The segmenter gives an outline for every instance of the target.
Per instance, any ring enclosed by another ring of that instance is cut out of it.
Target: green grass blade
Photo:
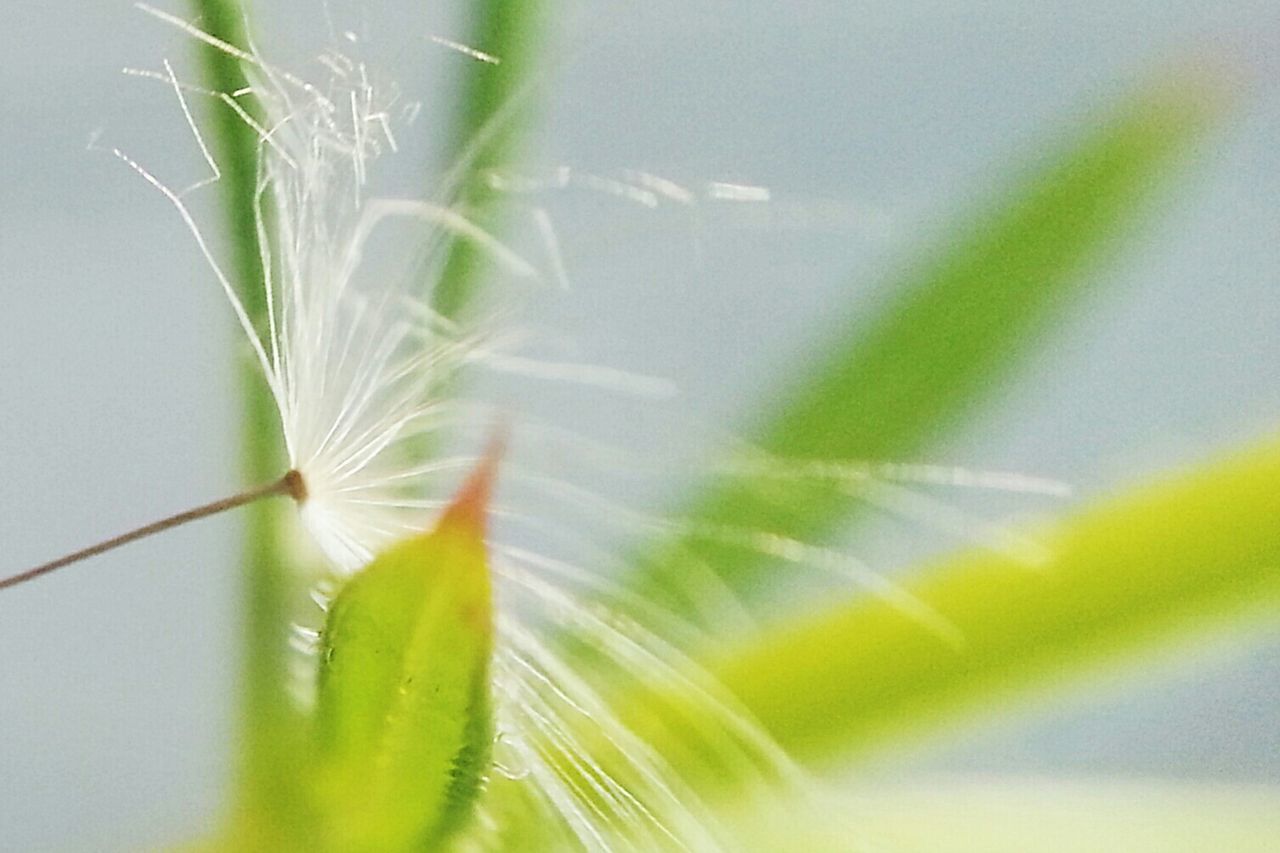
[[[493,234],[501,231],[503,199],[485,181],[486,171],[515,163],[531,120],[531,100],[527,97],[534,77],[534,68],[547,7],[543,0],[479,0],[471,5],[472,30],[467,45],[498,59],[496,63],[471,61],[459,94],[447,160],[455,171],[459,207],[476,224]],[[452,240],[439,280],[431,296],[433,308],[444,316],[458,318],[468,309],[486,269],[484,250],[468,239]]]
[[[280,545],[282,508],[266,501],[245,508],[245,540],[243,558],[242,691],[239,781],[240,807],[253,823],[267,819],[268,803],[277,803],[276,816],[290,813],[289,792],[296,791],[297,754],[290,748],[297,728],[287,687],[285,630],[289,619],[288,597],[290,581]],[[266,312],[264,277],[254,223],[258,138],[232,110],[219,102],[209,112],[211,148],[219,164],[233,285],[251,320],[263,325]],[[276,409],[259,369],[246,348],[240,359],[241,424],[241,473],[247,483],[269,482],[279,477],[285,468]],[[235,0],[194,0],[193,7],[204,30],[232,45],[245,46],[244,8]],[[214,91],[235,92],[248,85],[238,59],[203,43],[197,45],[205,85]],[[250,114],[262,119],[254,98],[247,96],[236,99]]]
[[[855,316],[785,384],[742,435],[755,446],[778,457],[817,460],[901,461],[914,459],[931,442],[964,421],[1035,347],[1045,330],[1065,317],[1088,291],[1097,262],[1147,212],[1153,191],[1164,185],[1170,169],[1200,136],[1217,109],[1215,87],[1187,75],[1144,88],[1087,128],[1073,143],[1040,157],[1031,173],[974,219],[960,223],[930,259],[909,272],[894,290],[897,298],[865,327]],[[833,485],[801,481],[765,486],[749,478],[710,480],[684,514],[699,526],[729,525],[802,539],[820,538],[859,506]],[[760,554],[679,533],[646,553],[638,579],[645,591],[664,595],[675,609],[692,610],[692,594],[680,592],[683,580],[700,576],[700,565],[714,569],[735,593],[748,595],[759,587],[767,561]]]
[[[1197,629],[1245,615],[1275,617],[1280,598],[1280,438],[1236,456],[1106,502],[1035,534],[1053,556],[1038,568],[984,551],[964,553],[920,571],[904,588],[954,628],[958,642],[948,642],[883,601],[859,599],[766,632],[709,665],[713,673],[782,744],[804,759],[843,759],[905,735],[937,729],[961,711],[996,708],[1032,688],[1053,685],[1073,671],[1110,662],[1133,650],[1190,640]]]

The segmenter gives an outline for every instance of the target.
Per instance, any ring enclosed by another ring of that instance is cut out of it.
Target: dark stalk
[[[299,502],[305,499],[305,487],[300,473],[292,469],[278,481],[255,488],[178,513],[0,580],[0,590],[24,583],[56,570],[107,552],[129,543],[194,521],[221,513],[268,497],[288,495]]]

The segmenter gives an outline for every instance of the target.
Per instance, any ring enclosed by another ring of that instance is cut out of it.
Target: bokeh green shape
[[[1086,508],[1074,516],[1031,531],[1045,547],[1050,559],[1036,566],[978,548],[917,569],[902,587],[952,626],[959,643],[947,642],[882,600],[849,600],[787,620],[709,658],[707,668],[782,745],[795,755],[817,763],[844,761],[916,735],[936,734],[963,712],[996,712],[1031,689],[1053,686],[1090,667],[1122,660],[1126,654],[1200,636],[1206,628],[1248,624],[1250,616],[1273,626],[1280,611],[1280,438]]]
[[[772,396],[748,410],[740,435],[745,444],[785,467],[788,461],[911,462],[977,412],[1059,323],[1099,284],[1098,265],[1152,210],[1151,203],[1221,110],[1228,91],[1214,75],[1185,71],[1151,80],[1035,160],[1014,185],[970,218],[962,219],[890,289],[890,303],[870,317],[851,315],[807,359],[783,376]],[[751,601],[776,585],[775,563],[763,554],[699,532],[720,527],[761,532],[803,541],[821,540],[865,507],[841,484],[800,477],[789,479],[712,474],[690,488],[691,499],[674,514],[688,522],[681,530],[642,549],[633,585],[687,616],[696,616],[709,568],[734,595]]]

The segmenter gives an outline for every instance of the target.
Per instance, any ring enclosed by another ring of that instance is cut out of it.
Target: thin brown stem
[[[291,470],[277,481],[173,515],[0,580],[0,589],[15,586],[61,568],[104,553],[134,541],[207,517],[221,513],[268,497],[288,495],[301,504],[306,496],[305,484],[299,472]]]

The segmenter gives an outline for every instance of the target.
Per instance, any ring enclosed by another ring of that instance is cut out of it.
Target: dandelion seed
[[[329,574],[311,578],[313,604],[326,613],[341,584],[389,544],[422,530],[432,513],[444,507],[454,481],[478,462],[472,453],[423,455],[422,447],[444,448],[458,431],[495,421],[493,408],[445,394],[462,371],[476,368],[660,396],[671,392],[669,385],[600,367],[532,359],[513,350],[518,338],[482,324],[464,329],[432,311],[413,279],[375,277],[366,258],[372,240],[390,223],[406,220],[426,232],[427,251],[464,239],[485,252],[496,269],[518,280],[566,280],[548,220],[534,215],[552,257],[548,275],[443,202],[372,197],[369,179],[381,156],[397,151],[396,124],[412,122],[419,110],[357,60],[331,51],[318,61],[329,78],[320,85],[265,61],[254,48],[236,48],[171,15],[143,4],[142,10],[242,62],[251,85],[234,93],[216,93],[180,82],[166,61],[162,71],[127,72],[164,83],[172,92],[210,173],[182,191],[174,191],[121,150],[115,154],[170,201],[195,240],[230,304],[274,401],[290,470],[278,481],[145,527],[6,580],[10,586],[169,527],[271,496],[288,496],[296,503],[305,529],[328,560]],[[515,809],[536,809],[551,834],[593,851],[632,845],[647,849],[713,849],[726,843],[715,816],[688,777],[649,745],[640,722],[625,716],[616,696],[646,697],[680,693],[680,715],[655,724],[679,731],[705,764],[753,789],[803,788],[802,776],[750,716],[688,657],[683,627],[619,589],[606,570],[619,558],[595,547],[588,536],[499,504],[494,513],[580,547],[582,561],[554,557],[514,543],[490,542],[499,605],[491,675],[500,750],[473,829],[478,843],[502,832]],[[193,117],[187,97],[213,98],[234,112],[259,141],[254,226],[263,256],[265,318],[256,326],[187,206],[187,195],[217,182],[222,174]],[[837,572],[883,598],[953,645],[963,644],[951,625],[849,556],[769,534],[649,517],[570,484],[514,470],[511,478],[536,492],[539,500],[562,499],[630,531],[681,531]],[[663,200],[689,205],[691,192],[654,174],[628,173],[626,181],[575,175],[565,167],[556,179],[653,207]],[[843,483],[935,478],[966,484],[980,477],[941,469],[855,468],[815,463],[807,475]],[[311,702],[319,636],[311,626],[297,625],[286,640],[296,652],[294,692],[302,709]],[[765,202],[767,189],[712,183],[711,198]],[[607,669],[580,667],[574,648],[612,663]],[[256,120],[238,100],[251,95],[263,106],[264,120]],[[757,458],[755,473],[785,476]],[[786,476],[801,476],[800,466],[788,462]],[[1032,490],[1042,484],[1011,480]]]
[[[280,481],[167,520],[36,570],[41,573],[169,526],[272,495],[292,497],[307,532],[328,559],[329,574],[315,577],[312,601],[325,612],[344,578],[359,570],[387,545],[417,531],[442,506],[454,480],[478,461],[470,454],[422,456],[422,446],[445,447],[450,434],[495,418],[491,408],[442,393],[464,369],[479,367],[545,381],[605,386],[645,395],[669,395],[669,385],[596,366],[534,360],[511,350],[521,338],[478,326],[464,330],[432,311],[408,280],[371,280],[366,250],[385,224],[401,220],[425,228],[429,247],[465,239],[485,252],[496,269],[518,279],[542,279],[538,269],[446,205],[421,200],[371,197],[367,186],[378,158],[397,149],[392,116],[412,114],[395,89],[375,85],[363,62],[329,53],[321,64],[330,78],[321,86],[266,62],[253,50],[233,47],[166,13],[144,6],[143,10],[243,62],[251,85],[239,93],[215,93],[179,82],[167,61],[160,71],[130,71],[131,75],[162,82],[170,89],[208,167],[208,176],[177,192],[123,151],[112,152],[175,206],[232,307],[274,402],[290,470]],[[546,827],[588,850],[606,850],[623,843],[684,849],[713,849],[718,838],[713,815],[675,771],[620,717],[612,696],[625,682],[581,673],[560,643],[568,636],[629,663],[634,689],[672,680],[691,685],[705,678],[678,648],[616,613],[590,569],[494,542],[494,572],[503,606],[497,616],[492,674],[501,754],[490,789],[478,805],[477,834],[509,824],[514,801],[539,809]],[[265,317],[256,326],[189,209],[188,196],[218,181],[222,173],[204,141],[187,97],[211,97],[235,112],[260,142],[254,225],[263,254]],[[785,761],[742,713],[709,688],[690,692],[703,720],[708,751],[751,777],[781,778]],[[320,635],[307,624],[289,631],[295,700],[304,711],[312,701]],[[237,101],[252,94],[264,109],[259,122]],[[563,280],[563,271],[553,262],[549,279]],[[524,792],[515,798],[502,796],[509,785]]]

